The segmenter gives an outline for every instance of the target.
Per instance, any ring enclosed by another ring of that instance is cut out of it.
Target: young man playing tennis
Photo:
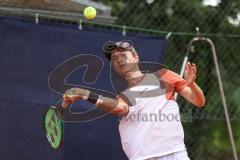
[[[205,104],[205,98],[201,89],[195,82],[196,76],[196,65],[188,63],[185,69],[185,79],[181,78],[178,74],[166,69],[162,69],[153,73],[143,74],[138,68],[139,58],[137,53],[133,47],[132,43],[128,41],[124,41],[120,42],[107,42],[104,46],[104,51],[106,56],[111,62],[113,67],[118,74],[125,78],[128,84],[128,88],[122,92],[114,99],[108,97],[104,97],[95,93],[79,88],[73,88],[69,90],[75,94],[64,94],[63,108],[67,108],[72,103],[78,99],[83,99],[89,101],[99,107],[114,114],[122,115],[122,116],[119,126],[121,141],[124,151],[130,160],[189,160],[185,147],[184,140],[184,134],[182,125],[180,120],[179,107],[177,103],[174,99],[174,92],[177,92],[188,101],[198,107],[203,107]]]

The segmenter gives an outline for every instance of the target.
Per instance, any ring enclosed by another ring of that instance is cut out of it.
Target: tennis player
[[[121,115],[121,120],[119,126],[121,141],[123,149],[127,156],[131,160],[189,160],[184,141],[184,133],[180,118],[179,107],[174,98],[174,92],[177,92],[188,101],[198,107],[204,107],[205,103],[205,98],[203,93],[199,86],[195,83],[196,77],[196,65],[188,62],[186,66],[184,79],[174,72],[167,69],[161,69],[153,73],[143,74],[139,69],[139,57],[131,42],[130,41],[112,42],[113,41],[105,43],[104,48],[105,57],[110,60],[113,67],[118,74],[125,78],[128,84],[128,88],[120,93],[115,99],[104,97],[93,92],[79,88],[73,88],[69,90],[72,94],[65,93],[63,97],[63,107],[66,108],[72,103],[79,99],[83,99],[92,103],[106,111],[116,114]]]

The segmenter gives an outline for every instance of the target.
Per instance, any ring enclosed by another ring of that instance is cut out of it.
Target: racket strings
[[[58,115],[58,110],[55,108],[49,108],[46,113],[44,117],[44,120],[45,132],[47,136],[48,140],[53,148],[57,149],[58,148],[61,146],[63,138],[63,126],[61,118],[59,114]]]

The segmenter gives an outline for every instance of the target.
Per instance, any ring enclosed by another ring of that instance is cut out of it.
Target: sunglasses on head
[[[133,46],[133,45],[132,41],[128,40],[124,40],[122,41],[117,42],[113,41],[110,41],[106,42],[103,46],[103,50],[106,58],[109,60],[111,60],[111,55],[112,51],[117,49],[120,50],[124,51],[125,50],[136,52]]]
[[[104,44],[103,49],[105,53],[110,53],[114,50],[118,48],[131,51],[135,51],[133,49],[133,43],[131,41],[127,40],[123,41],[116,42],[112,41],[109,41]]]

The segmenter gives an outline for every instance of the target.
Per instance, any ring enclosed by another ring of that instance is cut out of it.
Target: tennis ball
[[[84,15],[86,19],[91,20],[95,18],[97,13],[95,8],[93,7],[86,7],[84,10]]]

